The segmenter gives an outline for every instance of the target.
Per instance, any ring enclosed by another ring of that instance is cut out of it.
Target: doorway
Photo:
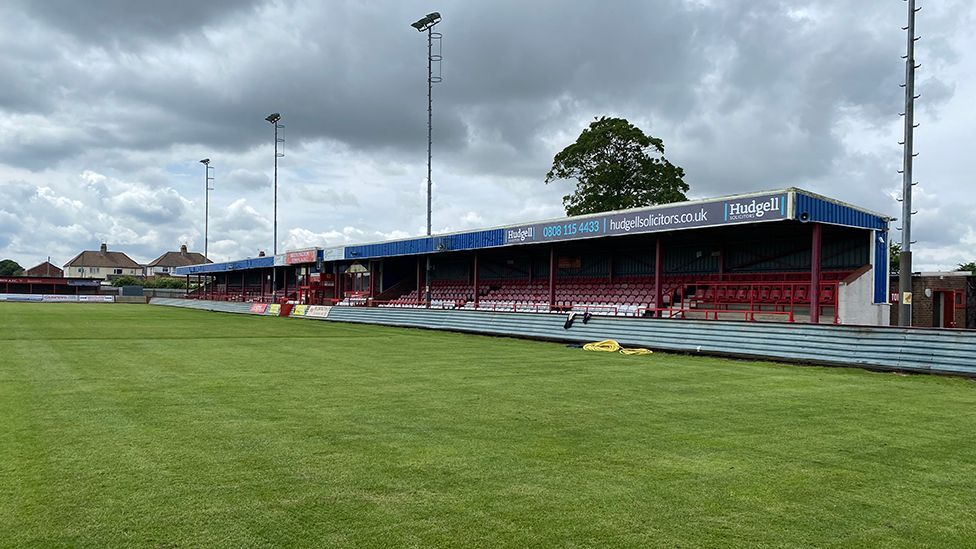
[[[952,328],[956,327],[955,320],[955,308],[956,292],[940,290],[938,291],[933,291],[933,327],[946,328]]]

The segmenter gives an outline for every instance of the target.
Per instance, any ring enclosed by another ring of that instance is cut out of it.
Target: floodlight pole
[[[907,31],[907,51],[905,57],[905,98],[903,152],[902,247],[899,262],[899,293],[898,318],[900,326],[912,326],[912,303],[909,297],[912,291],[912,246],[911,223],[913,214],[912,207],[913,167],[913,159],[916,154],[913,150],[914,110],[914,103],[918,96],[914,94],[915,71],[920,65],[915,64],[915,42],[919,39],[915,35],[915,15],[920,8],[916,8],[916,0],[907,0],[909,13],[908,25],[902,29]]]
[[[279,153],[278,146],[284,140],[279,138],[278,133],[279,128],[285,127],[279,123],[281,118],[280,113],[274,112],[264,119],[274,126],[274,171],[273,180],[274,184],[273,227],[273,255],[277,257],[277,213],[278,191],[278,158],[283,156],[283,153]],[[276,267],[272,266],[272,294],[274,295],[276,291]]]
[[[208,251],[209,216],[209,192],[214,189],[211,185],[215,178],[211,174],[213,173],[214,167],[210,166],[210,158],[199,161],[205,165],[205,251],[204,255],[205,259],[209,258]]]
[[[411,25],[421,32],[426,31],[428,40],[428,73],[427,77],[428,89],[427,150],[427,185],[426,234],[429,238],[432,233],[432,87],[434,83],[439,83],[442,79],[440,75],[435,77],[433,73],[433,63],[441,61],[442,57],[439,52],[436,56],[433,52],[433,43],[435,39],[440,40],[442,34],[433,32],[433,27],[442,19],[439,13],[433,12]],[[431,304],[431,265],[429,252],[426,259],[425,280],[425,305],[429,308]]]
[[[432,71],[433,59],[432,49],[433,41],[433,25],[427,28],[428,40],[428,74],[427,78],[428,88],[428,109],[427,132],[428,141],[427,146],[427,205],[426,232],[427,236],[431,236],[432,202],[432,99],[432,95],[433,75]]]

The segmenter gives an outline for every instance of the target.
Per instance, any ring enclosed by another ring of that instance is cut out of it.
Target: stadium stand
[[[423,308],[552,313],[574,311],[599,315],[736,320],[765,320],[879,324],[888,319],[887,238],[888,218],[798,189],[775,191],[459,233],[304,251],[295,262],[288,254],[178,269],[178,274],[199,277],[200,288],[188,298],[267,302],[284,300],[349,307]]]

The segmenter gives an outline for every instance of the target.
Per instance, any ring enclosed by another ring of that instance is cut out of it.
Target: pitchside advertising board
[[[788,193],[778,193],[737,199],[701,203],[672,205],[643,212],[610,214],[577,220],[564,220],[557,222],[545,222],[506,229],[505,244],[534,243],[588,238],[600,236],[633,234],[758,222],[788,219]]]
[[[68,295],[50,295],[28,294],[0,294],[0,301],[23,302],[78,302],[89,303],[93,302],[106,303],[115,302],[115,297],[111,295],[84,295],[80,296]]]

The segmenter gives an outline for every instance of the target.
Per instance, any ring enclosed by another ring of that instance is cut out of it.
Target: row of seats
[[[809,284],[744,285],[738,284],[710,284],[708,285],[698,285],[695,290],[692,299],[701,303],[740,303],[785,304],[794,303],[809,304],[811,289]],[[819,300],[821,304],[836,304],[836,287],[832,284],[821,286]]]
[[[763,305],[809,304],[809,284],[782,282],[785,278],[800,277],[809,273],[780,273],[768,276],[779,281],[713,282],[703,279],[703,275],[670,276],[662,282],[663,308],[674,302],[685,302],[693,307],[708,304],[742,304],[751,303]],[[644,277],[621,277],[611,283],[606,278],[587,278],[560,280],[555,289],[555,310],[569,310],[599,314],[636,315],[644,309],[656,307],[654,282]],[[550,310],[548,280],[515,279],[502,281],[494,280],[484,281],[480,289],[479,308],[493,310],[528,311],[546,312]],[[431,288],[431,302],[433,307],[474,309],[474,287],[466,281],[436,281]],[[413,290],[390,303],[379,306],[402,307],[423,307],[423,293]],[[836,285],[828,284],[821,288],[820,301],[822,305],[837,304]],[[847,273],[832,273],[825,281],[846,277]]]

